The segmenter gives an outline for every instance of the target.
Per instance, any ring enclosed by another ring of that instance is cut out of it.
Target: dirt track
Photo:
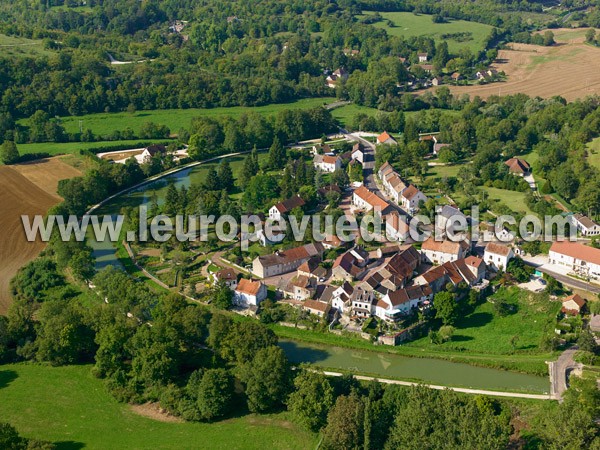
[[[590,95],[600,94],[600,48],[585,44],[583,36],[585,30],[554,30],[557,44],[551,47],[512,43],[509,50],[501,50],[496,61],[492,67],[507,74],[507,81],[478,86],[449,86],[452,92],[459,95],[466,93],[472,97],[476,95],[486,98],[492,95],[506,95],[520,93],[546,98],[558,95],[570,101]]]
[[[21,220],[21,215],[45,214],[49,208],[60,201],[60,197],[56,193],[56,187],[59,180],[76,176],[81,174],[78,170],[61,162],[57,157],[47,160],[12,166],[0,166],[0,229],[2,233],[0,240],[0,314],[5,313],[10,303],[9,282],[19,268],[37,256],[45,245],[41,242],[27,242]]]

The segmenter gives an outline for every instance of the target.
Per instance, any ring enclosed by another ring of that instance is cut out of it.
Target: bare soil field
[[[11,300],[9,292],[9,283],[19,268],[37,256],[46,245],[40,241],[29,243],[26,239],[21,220],[21,215],[45,214],[50,207],[60,202],[60,198],[56,193],[57,184],[59,180],[81,175],[78,170],[64,163],[58,157],[11,166],[0,166],[0,229],[2,233],[0,240],[0,314],[6,313]]]
[[[585,43],[585,29],[558,29],[553,31],[557,44],[549,47],[515,43],[509,44],[510,50],[501,50],[496,61],[492,66],[495,70],[506,72],[507,82],[498,82],[485,85],[461,86],[449,86],[454,95],[468,94],[472,97],[476,95],[486,98],[492,95],[506,95],[519,93],[546,98],[559,95],[570,101],[590,95],[600,94],[600,49]]]

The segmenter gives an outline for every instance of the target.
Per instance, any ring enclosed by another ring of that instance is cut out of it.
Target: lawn
[[[276,448],[283,449],[298,449],[315,448],[318,436],[304,431],[290,421],[288,413],[265,415],[246,415],[211,424],[201,423],[169,423],[155,420],[135,414],[128,405],[119,403],[107,392],[102,381],[92,376],[90,366],[71,366],[54,368],[40,365],[17,364],[0,366],[0,390],[1,420],[10,422],[23,436],[57,442],[59,449],[78,449],[83,447],[93,449],[121,448],[138,449],[198,448],[231,449],[237,448],[252,449]]]
[[[526,193],[490,187],[482,187],[488,194],[490,200],[497,200],[509,208],[515,213],[534,214],[525,203]]]
[[[6,57],[10,56],[21,57],[27,56],[31,57],[52,55],[54,52],[50,50],[44,49],[42,40],[35,40],[19,37],[8,36],[0,33],[0,54]]]
[[[415,14],[411,12],[381,12],[380,14],[384,20],[376,23],[373,25],[379,28],[385,29],[388,34],[394,36],[403,36],[407,38],[421,36],[428,36],[433,38],[437,41],[443,41],[442,35],[467,32],[471,34],[470,39],[463,42],[453,39],[446,39],[450,52],[455,53],[461,49],[466,47],[475,53],[484,49],[484,40],[490,33],[493,27],[485,24],[460,20],[451,20],[446,23],[433,23],[431,15],[421,14]],[[390,27],[387,22],[388,20],[392,21],[394,26]],[[372,12],[364,12],[367,14],[375,14]]]
[[[551,333],[554,327],[556,314],[561,306],[559,302],[550,302],[546,294],[534,294],[515,287],[501,289],[488,300],[497,301],[501,299],[517,308],[515,312],[504,317],[500,316],[495,310],[494,305],[491,301],[478,305],[472,313],[459,319],[455,326],[455,331],[451,340],[440,345],[433,344],[427,336],[405,345],[411,347],[417,347],[426,350],[464,351],[466,357],[469,352],[483,352],[497,355],[542,353],[539,349],[539,345],[542,339],[546,334]],[[514,349],[511,340],[515,335],[517,339]]]
[[[254,112],[265,115],[272,115],[284,109],[307,109],[333,102],[336,99],[328,98],[316,98],[304,99],[293,102],[268,105],[256,107],[234,107],[175,109],[167,110],[143,110],[132,113],[124,112],[89,114],[90,115],[64,117],[60,120],[68,133],[77,133],[80,129],[80,120],[82,129],[90,129],[95,135],[107,135],[116,130],[123,130],[129,126],[137,135],[145,122],[152,122],[167,126],[174,134],[182,127],[186,128],[190,126],[191,119],[200,116],[208,116],[212,117],[223,116],[237,117],[245,113]],[[27,126],[27,119],[22,119],[19,124]]]

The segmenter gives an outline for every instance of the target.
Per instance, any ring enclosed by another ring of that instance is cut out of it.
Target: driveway
[[[571,372],[581,368],[581,364],[575,362],[573,356],[578,349],[577,345],[564,351],[559,357],[557,361],[551,362],[549,363],[549,367],[551,386],[551,397],[562,401],[562,396],[568,387],[568,378]]]
[[[596,284],[587,282],[586,281],[574,278],[568,275],[571,271],[570,269],[564,266],[549,263],[547,255],[538,255],[534,257],[528,256],[523,257],[524,262],[540,271],[553,277],[560,282],[567,286],[597,294],[600,294],[600,286]]]

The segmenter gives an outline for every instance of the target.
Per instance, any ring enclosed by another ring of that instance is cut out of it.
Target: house
[[[326,83],[328,87],[332,88],[336,88],[340,81],[345,81],[348,77],[348,73],[344,68],[340,68],[336,70],[326,78]]]
[[[368,211],[374,210],[379,212],[380,214],[384,214],[389,211],[390,205],[376,194],[368,189],[364,186],[360,186],[360,187],[354,190],[352,198],[352,204],[356,207],[363,210]]]
[[[443,79],[440,77],[435,77],[431,80],[431,84],[434,86],[438,86],[442,84],[443,84]]]
[[[351,309],[350,315],[357,318],[364,318],[372,316],[372,308],[375,297],[372,291],[366,291],[360,288],[353,289],[350,299],[350,303]]]
[[[281,289],[286,296],[295,300],[304,300],[312,298],[316,291],[317,283],[314,278],[303,275],[298,275],[293,278],[284,286]]]
[[[327,286],[323,291],[320,297],[322,301],[326,301],[331,294],[331,302],[333,307],[343,314],[349,316],[351,312],[351,299],[354,289],[350,283],[346,281],[340,286],[336,288],[332,286]]]
[[[317,300],[307,299],[302,303],[301,307],[305,310],[312,314],[314,314],[320,317],[327,317],[331,309],[331,305],[327,303]]]
[[[343,52],[345,56],[353,57],[357,57],[360,53],[360,51],[356,49],[345,48],[344,47]]]
[[[365,158],[364,149],[361,143],[356,143],[353,147],[351,155],[352,160],[356,160],[362,164],[364,164]]]
[[[428,53],[418,53],[418,62],[421,63],[426,63],[428,60]]]
[[[375,303],[374,315],[384,320],[394,321],[401,317],[410,313],[415,308],[422,306],[428,305],[431,301],[433,297],[433,293],[430,287],[426,285],[421,286],[415,285],[388,293]]]
[[[417,188],[412,184],[402,191],[401,198],[402,206],[411,213],[419,209],[420,203],[427,201],[427,197]]]
[[[377,144],[390,145],[396,145],[397,141],[386,131],[382,132],[377,138]]]
[[[461,224],[468,223],[467,218],[458,208],[448,205],[444,205],[437,208],[435,222],[435,228],[445,234],[449,231],[454,233],[467,230],[461,230]]]
[[[439,266],[434,267],[415,278],[414,284],[423,286],[425,285],[429,286],[434,294],[445,289],[449,282],[453,287],[463,282],[472,287],[482,282],[485,276],[485,264],[482,259],[470,255],[469,257],[447,262]]]
[[[406,220],[405,216],[401,216],[397,211],[392,211],[384,216],[385,224],[386,235],[388,240],[393,241],[398,241],[403,242],[407,240],[409,236],[410,227]]]
[[[443,264],[450,261],[455,261],[459,259],[465,258],[470,249],[470,244],[463,240],[456,242],[449,240],[438,241],[432,236],[423,242],[421,249],[422,261],[434,264]]]
[[[341,159],[337,156],[325,154],[326,155],[316,154],[313,160],[313,164],[315,168],[322,171],[331,173],[336,170],[341,169],[342,165]]]
[[[586,304],[586,300],[577,294],[574,294],[563,299],[562,304],[561,312],[565,314],[573,315],[577,315],[581,314],[582,310]]]
[[[320,258],[314,256],[302,264],[298,267],[297,272],[298,276],[305,276],[309,278],[320,279],[324,279],[327,275],[327,269],[326,269],[320,265]]]
[[[435,142],[432,150],[434,155],[439,155],[440,152],[443,148],[452,146],[448,143],[443,143]]]
[[[555,264],[565,266],[569,268],[575,273],[583,277],[597,279],[600,277],[600,250],[580,243],[566,241],[562,242],[555,241],[551,246],[549,252],[549,260],[550,264]]]
[[[297,195],[278,203],[269,209],[269,218],[273,220],[277,221],[281,220],[282,216],[287,214],[295,208],[305,206],[305,201],[298,195]]]
[[[531,173],[531,169],[529,164],[525,160],[518,158],[511,158],[504,163],[509,167],[509,172],[518,175],[522,176],[526,176]]]
[[[379,177],[382,181],[386,178],[385,177],[391,173],[395,173],[394,169],[388,161],[386,161],[386,162],[382,164],[377,172],[377,173]]]
[[[407,187],[406,183],[402,179],[395,171],[387,173],[383,178],[382,181],[383,186],[389,197],[391,197],[397,204],[401,204],[402,200],[402,194]]]
[[[334,235],[326,235],[324,240],[321,243],[325,249],[329,250],[331,249],[340,247],[346,244],[346,243],[341,241],[341,240],[337,235],[333,234]]]
[[[433,72],[434,66],[431,64],[419,64],[421,65],[417,65],[414,67],[419,67],[423,69],[425,72],[430,73],[432,70]]]
[[[262,282],[241,278],[234,292],[233,302],[235,305],[247,307],[250,306],[258,306],[267,296],[267,288]]]
[[[147,163],[157,154],[166,154],[166,148],[164,145],[158,144],[154,144],[149,146],[144,149],[141,155],[141,159],[143,163]]]
[[[588,217],[581,214],[575,214],[570,217],[572,224],[576,227],[578,232],[580,232],[582,236],[592,236],[600,234],[600,225],[593,221]]]
[[[225,268],[213,274],[213,284],[216,285],[222,282],[231,289],[234,290],[237,288],[237,273],[231,268]]]
[[[484,253],[484,261],[491,267],[495,270],[506,270],[508,263],[515,255],[511,248],[507,245],[501,243],[493,242],[489,242],[486,247]]]
[[[452,72],[451,79],[455,82],[456,82],[462,79],[462,75],[458,72],[454,72],[453,74]]]
[[[281,250],[269,255],[259,256],[253,260],[253,274],[261,278],[265,278],[279,275],[290,272],[295,270],[306,261],[315,256],[321,257],[325,248],[319,243],[313,243],[302,246],[285,250]]]
[[[361,248],[357,246],[337,257],[332,266],[332,279],[337,280],[342,280],[351,281],[362,276],[367,270],[366,266],[368,262],[368,253]]]
[[[410,245],[392,245],[377,250],[378,258],[385,258],[382,264],[372,269],[363,279],[359,285],[365,290],[375,291],[384,296],[389,292],[404,288],[413,275],[420,263],[421,258],[419,253],[415,248]]]

